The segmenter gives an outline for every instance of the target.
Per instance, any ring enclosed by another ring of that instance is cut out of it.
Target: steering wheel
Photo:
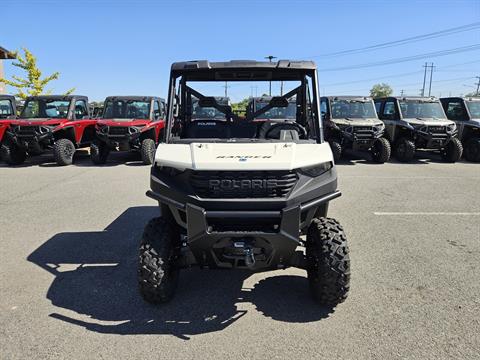
[[[280,139],[280,134],[282,130],[295,130],[299,133],[299,137],[304,139],[308,136],[307,135],[305,128],[301,125],[297,123],[291,122],[293,123],[278,123],[271,126],[265,133],[265,139]]]

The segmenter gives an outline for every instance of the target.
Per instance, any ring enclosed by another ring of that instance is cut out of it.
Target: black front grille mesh
[[[128,127],[112,126],[113,127],[109,127],[109,132],[107,132],[111,135],[127,135],[128,133]]]
[[[196,195],[205,198],[271,198],[286,197],[294,186],[297,180],[297,176],[294,172],[288,171],[193,171],[190,177],[190,181]]]

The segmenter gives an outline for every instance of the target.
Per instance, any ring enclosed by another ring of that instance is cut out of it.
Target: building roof
[[[15,57],[13,53],[0,46],[0,59],[15,59]]]

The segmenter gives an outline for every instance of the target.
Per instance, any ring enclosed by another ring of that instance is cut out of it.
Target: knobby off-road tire
[[[26,159],[27,155],[25,151],[10,141],[5,141],[1,146],[0,153],[2,159],[9,165],[19,165],[23,163]]]
[[[480,162],[480,138],[474,137],[476,138],[471,138],[465,143],[464,152],[465,159],[472,162]]]
[[[410,162],[408,161],[414,160],[413,159],[415,155],[415,145],[413,141],[407,138],[403,137],[398,140],[396,144],[395,151],[395,156],[398,161],[403,162]]]
[[[55,141],[53,148],[54,158],[57,164],[61,166],[70,165],[73,163],[73,157],[76,149],[74,144],[71,140],[64,138]]]
[[[138,280],[140,293],[146,301],[155,304],[168,302],[174,295],[178,281],[179,270],[175,265],[178,254],[179,232],[176,224],[159,217],[149,221],[144,230],[139,253]]]
[[[147,138],[142,141],[141,146],[141,157],[144,164],[149,165],[153,164],[154,160],[156,147],[155,146],[155,141],[152,139]]]
[[[463,152],[463,146],[461,142],[458,138],[452,138],[448,143],[446,147],[442,150],[442,157],[445,161],[454,163],[460,160],[462,156]]]
[[[319,304],[329,306],[334,306],[344,301],[348,295],[350,276],[350,266],[349,253],[346,237],[342,227],[336,220],[329,218],[318,218],[313,220],[308,230],[307,235],[306,253],[307,257],[307,271],[310,290],[313,297]]]
[[[335,141],[329,141],[330,146],[333,154],[334,160],[336,162],[338,162],[341,158],[343,149],[341,144]]]
[[[90,149],[90,157],[92,162],[97,165],[104,164],[105,164],[108,158],[110,150],[106,144],[102,142],[101,142],[96,141],[91,144]]]
[[[372,152],[372,159],[377,163],[384,163],[386,162],[390,159],[391,155],[391,146],[389,141],[385,138],[381,137],[382,138],[377,139],[373,145],[371,152]]]

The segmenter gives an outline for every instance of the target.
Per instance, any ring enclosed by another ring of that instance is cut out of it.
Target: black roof
[[[433,96],[408,96],[391,96],[387,97],[377,98],[375,100],[393,99],[404,100],[430,101],[438,101],[439,99]]]
[[[372,100],[372,97],[370,96],[352,96],[348,95],[344,96],[343,95],[339,95],[337,96],[322,96],[322,98],[327,98],[331,100],[351,100],[364,101],[368,101]]]
[[[480,96],[466,96],[462,97],[448,97],[440,98],[440,100],[461,100],[476,101],[480,101]]]
[[[1,99],[5,100],[6,99],[11,100],[15,100],[15,97],[12,95],[0,94],[0,101]]]
[[[251,97],[250,100],[253,101],[251,100],[258,102],[269,102],[273,97],[274,96],[270,96],[266,95],[268,96]],[[291,102],[295,102],[296,100],[296,96],[292,96],[294,97],[289,98],[288,101]]]
[[[207,60],[194,60],[192,61],[176,62],[172,64],[171,71],[178,70],[186,71],[191,70],[224,69],[294,69],[315,70],[317,67],[313,61],[285,60],[280,60],[276,62],[259,61],[251,60],[234,60],[222,62],[211,62]]]
[[[37,95],[35,96],[30,96],[26,98],[26,100],[35,99],[52,99],[71,100],[77,98],[88,99],[87,96],[79,95]]]
[[[121,95],[123,96],[110,96],[106,97],[105,101],[110,100],[116,100],[116,99],[120,100],[124,100],[143,101],[149,101],[153,99],[157,99],[162,101],[166,101],[164,99],[156,96],[125,96]]]

